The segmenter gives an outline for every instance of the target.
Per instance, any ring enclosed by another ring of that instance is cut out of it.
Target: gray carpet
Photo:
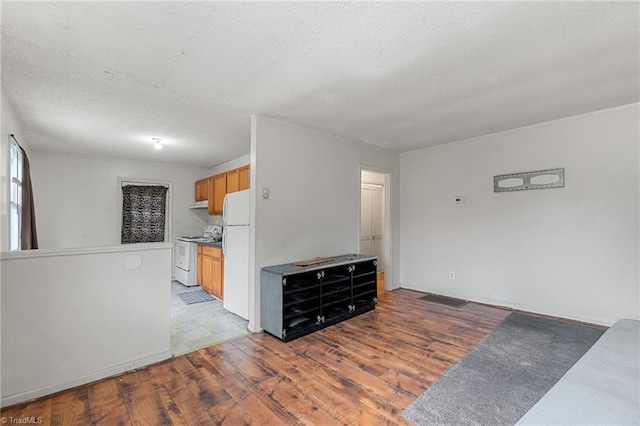
[[[180,293],[176,294],[182,299],[184,303],[188,305],[204,302],[216,300],[216,298],[210,294],[201,289]]]
[[[511,313],[458,363],[404,411],[403,416],[419,425],[514,425],[580,358],[598,340],[605,330],[519,313]]]

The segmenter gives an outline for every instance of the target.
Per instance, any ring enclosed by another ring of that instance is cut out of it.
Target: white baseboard
[[[457,294],[451,294],[437,293],[439,295],[463,299],[472,302],[480,303],[500,307],[504,307],[516,310],[538,314],[551,316],[598,325],[610,326],[617,320],[610,318],[600,318],[588,316],[578,315],[566,312],[553,312],[547,309],[537,306],[506,301],[482,297],[469,297]],[[412,290],[425,293],[433,293],[428,290],[407,284],[402,283],[401,286],[402,289]]]
[[[28,401],[78,386],[106,378],[162,361],[166,360],[172,357],[171,351],[165,351],[160,353],[148,356],[91,373],[57,383],[45,385],[40,387],[10,395],[3,395],[0,401],[0,406],[4,407]]]
[[[256,327],[256,324],[251,322],[249,322],[247,326],[247,328],[250,332],[255,333],[259,333],[263,331],[260,327]]]

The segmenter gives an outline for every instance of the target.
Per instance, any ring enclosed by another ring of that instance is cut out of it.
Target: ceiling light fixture
[[[158,150],[162,149],[161,140],[161,139],[156,137],[151,139],[156,143],[154,143],[154,147],[157,151]]]

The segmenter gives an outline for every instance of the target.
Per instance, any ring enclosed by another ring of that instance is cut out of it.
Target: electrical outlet
[[[450,280],[454,280],[455,278],[455,272],[453,271],[449,271],[449,278]]]
[[[263,199],[268,199],[269,197],[269,188],[262,188],[261,194]]]

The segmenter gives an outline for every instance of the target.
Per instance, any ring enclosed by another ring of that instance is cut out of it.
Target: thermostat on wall
[[[455,196],[454,199],[454,203],[456,204],[460,204],[464,203],[464,197],[462,196]]]

